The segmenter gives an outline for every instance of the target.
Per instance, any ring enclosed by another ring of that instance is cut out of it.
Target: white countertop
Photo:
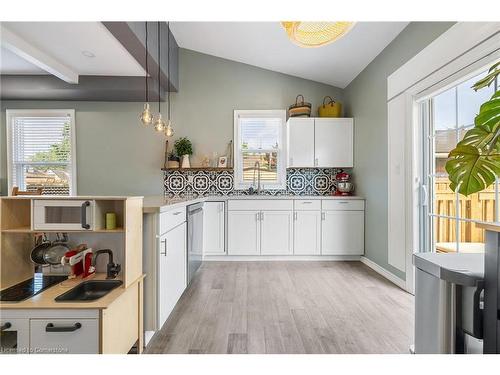
[[[364,200],[364,197],[354,196],[316,196],[280,195],[276,196],[266,195],[242,195],[220,196],[193,197],[173,198],[167,198],[164,196],[159,195],[157,196],[148,196],[144,197],[143,206],[143,211],[146,213],[151,213],[160,212],[201,202],[214,201],[241,200],[280,200],[284,199],[291,200]]]

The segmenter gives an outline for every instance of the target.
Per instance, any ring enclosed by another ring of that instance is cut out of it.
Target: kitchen
[[[322,48],[301,48],[296,22],[114,22],[1,22],[2,42],[0,225],[1,256],[0,301],[2,330],[1,351],[7,353],[134,354],[405,354],[425,352],[415,331],[420,275],[414,286],[413,267],[431,273],[408,248],[411,238],[407,223],[412,191],[399,195],[406,187],[405,165],[413,160],[403,134],[390,124],[401,123],[387,93],[399,89],[390,80],[432,46],[471,28],[466,22],[339,22],[344,29]],[[467,79],[472,79],[498,56],[493,44],[471,68]],[[497,24],[485,22],[478,40],[490,41]],[[262,58],[273,49],[280,49],[271,59]],[[379,37],[367,47],[367,37],[375,34]],[[436,240],[444,249],[452,241]],[[465,332],[482,341],[482,333]],[[240,47],[241,38],[252,48]],[[437,301],[423,303],[436,308]],[[393,160],[403,154],[402,163]]]

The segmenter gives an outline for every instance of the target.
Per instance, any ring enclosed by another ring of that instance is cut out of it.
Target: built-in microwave
[[[33,202],[33,229],[36,230],[94,230],[94,212],[95,202],[92,200],[81,200],[35,199]]]

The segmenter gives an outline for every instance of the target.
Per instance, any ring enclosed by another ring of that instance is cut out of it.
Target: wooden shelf
[[[162,168],[163,171],[231,171],[234,169],[231,167],[192,167],[188,168]]]

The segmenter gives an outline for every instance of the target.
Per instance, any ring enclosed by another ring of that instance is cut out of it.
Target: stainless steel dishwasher
[[[202,263],[203,247],[203,203],[198,203],[187,206],[187,213],[188,218],[187,227],[187,284],[189,285],[194,275]]]

